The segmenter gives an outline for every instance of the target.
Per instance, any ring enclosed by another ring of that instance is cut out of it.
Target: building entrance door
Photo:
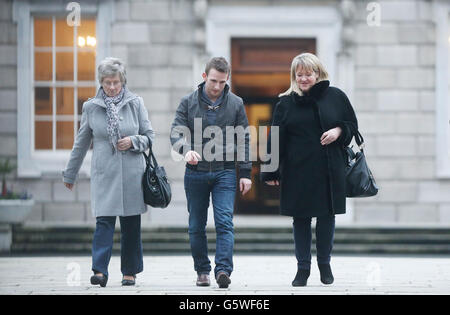
[[[302,38],[291,38],[287,39],[281,38],[234,38],[231,43],[231,53],[232,73],[231,82],[233,93],[243,98],[250,126],[255,126],[259,131],[259,126],[270,126],[272,119],[272,114],[278,99],[278,95],[288,89],[290,85],[290,66],[293,58],[300,53],[307,52],[316,53],[316,39]],[[258,161],[254,161],[252,171],[252,189],[244,196],[237,194],[235,214],[277,214],[279,206],[279,188],[267,186],[259,180],[260,166],[260,160],[258,156]],[[253,137],[252,142],[258,141]]]

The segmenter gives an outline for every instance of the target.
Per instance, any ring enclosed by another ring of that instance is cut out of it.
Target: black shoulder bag
[[[368,197],[377,195],[378,189],[375,180],[367,164],[363,149],[364,147],[364,139],[358,130],[355,136],[355,140],[359,147],[360,151],[354,154],[352,147],[345,147],[347,156],[346,177],[346,197]]]
[[[167,177],[164,167],[159,166],[154,155],[152,151],[150,139],[147,137],[150,145],[149,150],[149,154],[148,156],[143,152],[146,162],[146,167],[145,171],[143,175],[142,181],[144,200],[146,204],[156,208],[166,208],[169,204],[171,200],[171,188],[169,183]]]

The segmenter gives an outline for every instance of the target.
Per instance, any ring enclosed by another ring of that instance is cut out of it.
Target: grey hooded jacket
[[[94,217],[105,216],[128,216],[141,214],[146,212],[147,208],[144,202],[141,180],[145,169],[145,160],[142,153],[150,147],[147,136],[153,141],[154,135],[148,115],[142,99],[125,88],[125,93],[122,101],[118,104],[119,124],[120,134],[124,137],[130,136],[133,146],[129,150],[112,153],[112,149],[107,131],[106,106],[99,90],[96,96],[83,103],[81,123],[68,163],[63,173],[63,181],[67,183],[75,183],[80,167],[87,152],[93,141],[93,150],[91,166],[91,209]]]

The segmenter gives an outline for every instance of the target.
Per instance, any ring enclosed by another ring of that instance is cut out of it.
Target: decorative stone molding
[[[204,50],[205,48],[206,41],[205,20],[207,14],[208,8],[208,4],[207,0],[195,0],[193,5],[194,15],[196,23],[194,39],[196,46]]]
[[[342,30],[341,34],[342,42],[342,51],[346,51],[355,45],[355,36],[356,32],[354,23],[355,19],[356,8],[355,4],[353,0],[342,0],[340,4],[340,10],[342,17]]]
[[[437,0],[433,0],[433,19],[436,24],[436,55],[435,76],[436,88],[435,86],[436,108],[436,176],[442,179],[446,179],[450,178],[450,115],[449,105],[450,92],[449,88],[450,76],[448,71],[450,60],[450,8],[450,3]]]
[[[195,88],[198,81],[201,73],[203,73],[205,64],[211,56],[207,53],[206,48],[207,41],[206,30],[206,20],[208,12],[208,0],[195,0],[193,4],[193,8],[195,19],[194,44],[196,49],[196,51],[193,62],[193,80],[194,84],[193,88]]]

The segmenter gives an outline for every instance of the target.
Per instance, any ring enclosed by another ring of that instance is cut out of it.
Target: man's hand
[[[343,130],[339,127],[338,127],[331,129],[326,132],[323,133],[320,139],[322,145],[327,145],[335,141],[341,135],[342,131]]]
[[[191,165],[197,165],[198,163],[201,159],[200,155],[196,152],[191,150],[187,152],[184,158],[185,162],[186,162]]]
[[[124,151],[130,149],[132,146],[132,142],[130,137],[124,137],[117,142],[117,146],[118,150]]]
[[[70,190],[72,190],[74,186],[74,184],[72,184],[64,182],[64,185]]]
[[[240,190],[243,196],[244,195],[251,189],[251,187],[252,183],[250,179],[246,178],[241,178],[240,181]]]

